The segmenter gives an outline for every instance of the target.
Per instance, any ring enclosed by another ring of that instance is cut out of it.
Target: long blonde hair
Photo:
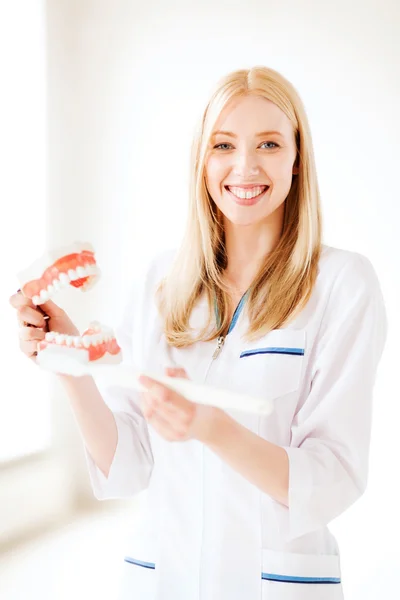
[[[205,178],[205,162],[211,134],[221,112],[232,99],[252,95],[261,96],[273,102],[283,111],[292,123],[297,147],[296,164],[300,171],[293,179],[291,188],[285,202],[285,212],[281,238],[273,251],[268,254],[249,291],[246,308],[249,319],[249,327],[244,339],[252,341],[285,324],[305,306],[312,292],[317,275],[322,233],[320,199],[312,142],[308,121],[303,104],[295,88],[278,72],[262,66],[232,72],[219,81],[205,110],[193,141],[191,159],[190,202],[186,227],[181,246],[167,275],[158,286],[157,293],[158,308],[163,319],[166,340],[171,346],[184,347],[199,341],[210,341],[225,333],[229,326],[228,289],[221,276],[227,265],[222,215],[207,190]],[[202,331],[193,333],[189,326],[190,315],[197,302],[204,293],[208,296],[209,317]],[[215,322],[213,305],[215,300],[219,315],[219,323]]]

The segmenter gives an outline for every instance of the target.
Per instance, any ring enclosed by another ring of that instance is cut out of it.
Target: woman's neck
[[[283,219],[283,211],[284,205],[282,205],[264,222],[252,225],[237,225],[225,219],[224,227],[225,233],[225,246],[228,262],[224,274],[227,282],[234,286],[239,290],[246,289],[251,285],[267,256],[277,245],[281,236]]]

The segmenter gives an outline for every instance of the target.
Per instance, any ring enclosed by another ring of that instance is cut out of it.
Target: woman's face
[[[247,96],[231,101],[222,112],[215,126],[207,154],[205,170],[207,187],[212,198],[227,220],[236,225],[253,225],[278,220],[282,222],[285,200],[290,190],[293,173],[298,173],[298,169],[293,167],[296,157],[296,150],[294,134],[291,123],[283,111],[270,101],[260,96]]]

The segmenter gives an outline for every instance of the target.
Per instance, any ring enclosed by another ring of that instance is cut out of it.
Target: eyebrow
[[[284,137],[282,133],[278,131],[264,131],[256,134],[255,137],[262,137],[272,135],[277,135],[281,137]],[[235,138],[237,138],[237,135],[232,132],[220,130],[217,131],[216,131],[212,134],[212,138],[213,138],[218,135],[223,135]]]

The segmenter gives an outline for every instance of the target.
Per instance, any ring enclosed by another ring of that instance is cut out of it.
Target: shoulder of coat
[[[343,249],[327,245],[323,245],[319,265],[319,278],[325,282],[328,286],[332,285],[338,280],[342,280],[352,287],[363,284],[368,287],[373,286],[377,283],[377,277],[375,269],[370,259],[362,253],[351,250]]]

